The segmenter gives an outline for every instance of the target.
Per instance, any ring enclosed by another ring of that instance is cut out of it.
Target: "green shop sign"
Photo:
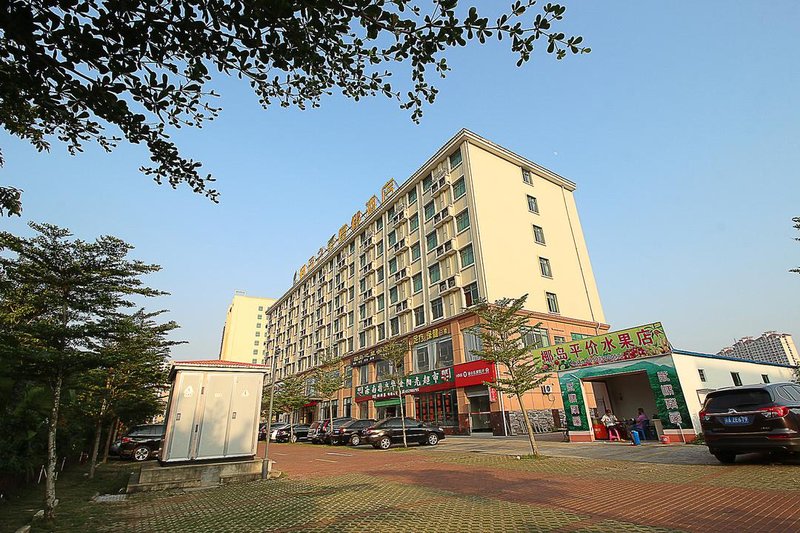
[[[544,371],[560,371],[646,357],[653,357],[671,353],[671,346],[660,322],[657,322],[636,327],[554,345],[534,350],[532,356],[541,358]]]
[[[454,386],[454,374],[453,367],[449,367],[407,376],[403,379],[402,390],[404,394],[419,392],[429,392],[451,388]],[[371,399],[379,399],[397,397],[397,392],[396,387],[392,380],[384,380],[379,382],[357,386],[355,395],[357,402],[364,401]]]

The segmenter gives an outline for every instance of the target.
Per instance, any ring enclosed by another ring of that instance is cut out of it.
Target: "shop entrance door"
[[[609,438],[604,435],[597,435],[605,433],[600,423],[600,419],[605,413],[605,409],[610,409],[624,427],[626,436],[634,428],[634,424],[639,408],[643,409],[648,419],[652,419],[658,411],[654,394],[647,375],[644,371],[625,374],[593,378],[589,380],[584,380],[584,392],[588,388],[593,391],[594,405],[589,405],[591,411],[593,406],[593,423],[596,438]],[[652,422],[648,422],[646,429],[646,438],[655,438],[652,428]]]
[[[469,411],[471,432],[492,432],[489,390],[486,386],[477,386],[475,387],[466,387],[465,392],[469,401]]]

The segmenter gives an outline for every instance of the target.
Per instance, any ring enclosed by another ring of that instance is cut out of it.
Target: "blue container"
[[[638,430],[632,430],[631,433],[632,440],[632,444],[637,446],[641,444],[641,442]]]

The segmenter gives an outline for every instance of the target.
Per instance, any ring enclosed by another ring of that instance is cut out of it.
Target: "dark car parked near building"
[[[294,442],[308,440],[308,437],[310,425],[306,424],[292,426],[291,431],[289,426],[279,429],[276,433],[276,442]]]
[[[332,441],[331,436],[332,432],[334,433],[346,423],[355,420],[351,417],[339,417],[333,419],[333,431],[331,431],[330,424],[330,420],[322,420],[316,434],[311,440],[314,443],[325,443],[330,444]]]
[[[125,458],[131,458],[137,461],[144,461],[158,456],[162,439],[165,431],[165,425],[161,424],[150,424],[146,425],[135,426],[119,441],[119,456]]]
[[[737,454],[756,452],[789,453],[800,452],[800,385],[792,383],[774,383],[759,385],[742,386],[716,390],[707,395],[700,416],[704,437],[710,452],[722,463],[733,463]]]
[[[393,443],[403,443],[403,432],[402,421],[400,417],[385,418],[367,429],[365,437],[368,443],[372,444],[374,448],[388,449]],[[416,442],[422,445],[436,445],[441,440],[445,438],[444,431],[439,427],[429,426],[418,420],[409,418],[405,418],[406,439],[408,443]]]
[[[365,433],[368,428],[375,424],[375,419],[358,419],[352,420],[341,425],[335,432],[332,438],[333,444],[348,444],[356,446],[366,443],[364,439]]]

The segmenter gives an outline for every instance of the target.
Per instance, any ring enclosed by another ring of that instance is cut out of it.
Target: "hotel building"
[[[401,185],[391,180],[358,212],[295,275],[291,289],[266,310],[267,338],[264,363],[269,365],[276,356],[277,378],[310,370],[327,350],[346,360],[346,383],[334,405],[335,415],[376,418],[398,414],[397,403],[383,387],[388,363],[379,360],[377,349],[391,339],[408,340],[410,347],[406,366],[413,375],[414,390],[406,399],[407,415],[444,426],[449,432],[492,431],[496,434],[510,433],[522,426],[519,404],[482,385],[496,374],[493,366],[474,356],[480,339],[468,329],[479,322],[472,310],[475,303],[528,294],[526,310],[531,328],[523,341],[545,346],[608,331],[573,195],[576,184],[469,131],[462,129]],[[527,397],[525,408],[542,430],[561,425],[564,414],[556,377]],[[301,414],[303,421],[321,417],[323,407],[311,401]]]

